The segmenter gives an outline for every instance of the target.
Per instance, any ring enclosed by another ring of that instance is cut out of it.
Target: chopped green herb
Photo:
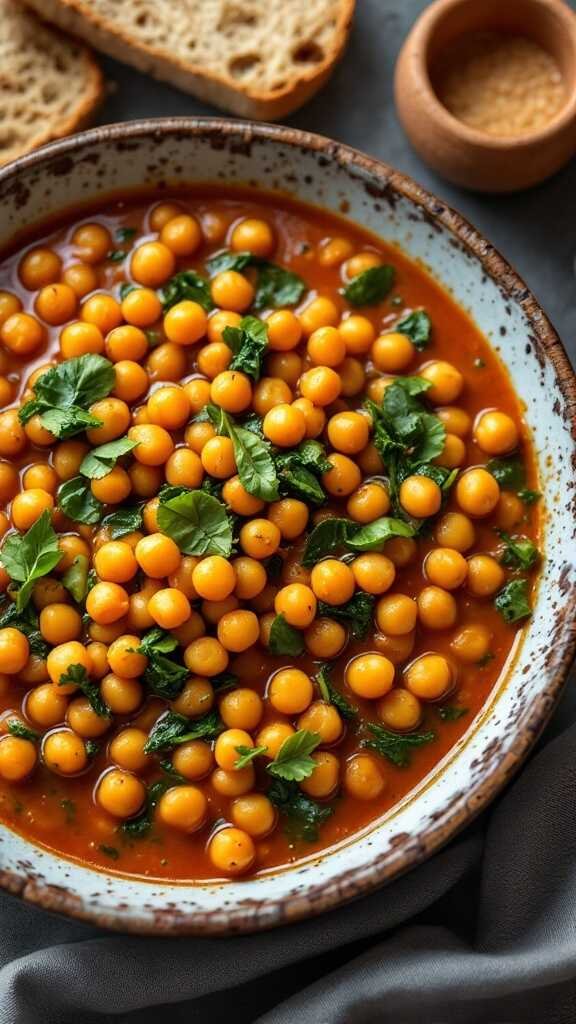
[[[76,812],[76,806],[73,800],[66,798],[60,799],[60,805],[65,812],[66,820],[66,824],[70,824],[75,820]]]
[[[298,304],[307,289],[305,282],[293,272],[255,256],[249,252],[236,252],[224,251],[208,259],[206,266],[211,276],[230,270],[241,272],[249,266],[257,267],[257,277],[253,307],[256,311],[268,308],[282,308]]]
[[[217,499],[201,490],[190,490],[167,498],[161,493],[157,516],[159,530],[174,540],[182,552],[189,555],[203,555],[218,554],[228,558],[232,549],[232,526],[224,505]]]
[[[95,758],[100,751],[100,744],[94,740],[90,739],[85,741],[85,747],[88,758],[91,759]]]
[[[30,599],[35,582],[52,571],[61,559],[62,553],[58,545],[58,538],[52,527],[50,511],[45,510],[25,534],[9,534],[0,550],[0,560],[10,578],[20,584],[16,597],[16,608],[19,613],[24,609]]]
[[[413,537],[416,531],[411,525],[401,520],[388,517],[382,517],[365,526],[344,518],[330,517],[319,523],[310,533],[302,561],[303,566],[313,566],[323,557],[334,552],[335,549],[345,547],[355,552],[374,551],[381,551],[388,540],[394,537]]]
[[[115,375],[113,364],[102,356],[95,354],[87,354],[60,363],[43,373],[34,384],[34,398],[20,409],[19,418],[24,425],[36,414],[40,415],[42,425],[60,439],[68,438],[89,428],[101,426],[102,422],[87,412],[88,406],[107,396],[114,387]]]
[[[93,495],[89,482],[83,476],[76,476],[62,484],[58,489],[56,498],[58,507],[71,520],[89,525],[93,525],[99,522],[102,516],[103,506]]]
[[[291,840],[298,841],[315,842],[318,838],[320,826],[334,813],[332,807],[318,804],[301,791],[297,783],[284,781],[277,778],[267,792],[267,796],[286,820],[286,831]]]
[[[161,298],[163,309],[165,313],[175,305],[184,300],[194,301],[203,307],[206,312],[210,312],[214,307],[208,281],[194,270],[187,270],[174,275],[161,290]]]
[[[524,536],[518,536],[512,537],[504,531],[498,529],[497,532],[504,543],[504,549],[500,558],[501,563],[509,567],[527,570],[533,567],[539,559],[539,553],[538,549],[530,539]]]
[[[144,749],[146,753],[154,753],[160,750],[168,749],[194,739],[204,738],[213,740],[222,731],[223,725],[216,711],[212,711],[201,718],[192,721],[184,716],[168,710],[165,715],[158,719],[151,731]]]
[[[133,227],[125,226],[126,227],[121,227],[116,230],[116,240],[120,243],[128,242],[132,240],[137,233],[137,229]]]
[[[0,628],[12,627],[17,629],[27,637],[31,653],[45,659],[50,651],[39,629],[38,617],[32,605],[28,603],[26,607],[19,611],[16,603],[11,602],[0,611]]]
[[[89,561],[87,556],[83,555],[78,555],[74,559],[69,568],[62,577],[62,583],[71,595],[77,604],[81,604],[85,601],[88,591]]]
[[[406,767],[409,763],[411,749],[430,743],[436,739],[435,733],[431,731],[423,733],[400,734],[392,732],[375,723],[368,723],[367,726],[374,738],[363,741],[362,745],[377,752],[398,767]]]
[[[495,657],[494,653],[488,652],[480,658],[476,663],[477,666],[482,668],[488,665]]]
[[[243,372],[254,380],[259,380],[262,369],[263,360],[268,348],[268,329],[265,322],[252,316],[245,316],[237,327],[228,326],[223,329],[222,336],[224,341],[233,352],[233,356],[229,369]]]
[[[166,656],[174,651],[178,645],[174,637],[160,629],[156,628],[144,635],[136,651],[148,657],[148,664],[144,672],[143,680],[149,692],[169,700],[174,700],[182,690],[185,681],[189,675],[187,668]]]
[[[333,685],[330,678],[330,665],[324,663],[319,669],[316,678],[321,697],[325,702],[333,704],[345,720],[352,720],[356,718],[358,714],[358,707],[349,703],[346,699]]]
[[[540,500],[542,496],[540,492],[532,490],[526,488],[522,488],[517,492],[518,496],[523,503],[527,505],[531,505],[536,503]]]
[[[365,306],[377,304],[385,298],[393,286],[395,275],[394,269],[388,265],[382,264],[370,268],[352,278],[343,290],[344,297],[354,306]]]
[[[317,733],[311,732],[305,729],[300,729],[287,738],[282,744],[273,761],[268,764],[267,771],[274,776],[283,780],[299,782],[310,776],[316,766],[311,754],[322,741],[321,736]]]
[[[422,309],[414,311],[401,319],[395,326],[395,330],[408,336],[418,351],[422,351],[429,344],[431,332],[431,321],[429,315]]]
[[[274,619],[271,626],[268,646],[271,653],[275,655],[290,655],[294,657],[300,656],[304,650],[304,644],[301,632],[286,622],[286,620],[283,614],[277,614]]]
[[[122,302],[131,291],[135,290],[136,286],[130,282],[124,282],[120,285],[119,292],[120,299]]]
[[[257,757],[267,752],[267,746],[261,746],[249,747],[240,745],[235,748],[236,752],[240,755],[234,764],[235,770],[240,770],[246,767]]]
[[[115,466],[119,458],[134,449],[138,443],[127,437],[122,437],[92,449],[84,458],[79,469],[80,474],[91,479],[100,479],[107,475]]]
[[[110,262],[115,263],[119,263],[124,261],[128,254],[127,250],[117,249],[113,249],[108,251],[106,255],[106,259]]]
[[[102,521],[102,528],[107,530],[112,540],[117,539],[127,534],[141,530],[143,523],[143,506],[140,505],[132,507],[122,507],[104,517]]]
[[[67,672],[60,676],[58,685],[75,684],[87,699],[93,711],[99,716],[105,718],[110,718],[110,710],[102,698],[98,684],[90,679],[84,666],[78,664],[68,665]]]
[[[525,469],[522,460],[516,456],[508,458],[496,458],[490,459],[485,468],[494,476],[501,488],[508,490],[519,490],[524,486],[525,478]]]
[[[437,712],[439,716],[443,721],[452,722],[457,721],[468,713],[470,709],[456,705],[445,705],[437,708]]]
[[[530,616],[532,612],[529,600],[529,582],[525,579],[513,579],[497,594],[494,602],[495,606],[502,616],[505,622],[512,624]]]
[[[373,609],[375,600],[374,596],[358,590],[346,604],[336,606],[327,604],[321,601],[318,604],[318,617],[328,617],[341,623],[349,629],[352,638],[361,639],[366,636],[372,624]]]
[[[218,433],[231,439],[234,449],[234,455],[241,483],[249,493],[268,502],[275,501],[279,496],[277,475],[269,444],[251,430],[238,426],[224,410],[209,404],[206,410]]]
[[[39,734],[35,731],[28,727],[22,722],[17,719],[10,719],[7,724],[8,733],[13,736],[28,740],[33,743],[37,742],[39,738]]]

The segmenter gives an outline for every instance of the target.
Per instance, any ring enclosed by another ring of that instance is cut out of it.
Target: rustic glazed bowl
[[[408,137],[420,157],[443,177],[463,187],[489,193],[507,193],[531,187],[557,172],[576,152],[576,13],[562,0],[439,0],[435,0],[418,19],[404,42],[397,61],[395,76],[395,98],[399,118]],[[464,35],[479,31],[507,32],[531,38],[552,55],[561,72],[566,92],[565,103],[550,123],[537,131],[514,137],[492,136],[462,123],[443,106],[432,85],[433,69],[446,50],[453,50]]]
[[[389,813],[337,847],[292,866],[242,881],[194,884],[127,878],[111,871],[106,874],[54,854],[0,826],[0,884],[34,904],[115,929],[142,933],[218,935],[269,928],[316,914],[367,893],[424,860],[464,826],[493,798],[517,769],[550,715],[567,673],[575,645],[576,611],[575,521],[576,447],[573,435],[576,385],[561,343],[535,298],[510,266],[466,221],[412,181],[384,164],[331,141],[293,129],[220,120],[174,119],[130,123],[101,128],[50,145],[0,170],[0,242],[3,246],[15,233],[61,210],[113,191],[152,185],[160,198],[167,185],[204,182],[247,183],[295,193],[300,199],[341,212],[424,263],[473,317],[500,356],[525,404],[526,421],[532,431],[547,508],[543,569],[534,614],[504,676],[464,736],[422,784]]]

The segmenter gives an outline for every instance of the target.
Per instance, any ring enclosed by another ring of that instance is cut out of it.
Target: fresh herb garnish
[[[235,761],[234,766],[235,770],[240,770],[246,767],[257,757],[265,753],[269,749],[265,746],[248,747],[241,745],[234,748],[239,755],[238,759]]]
[[[0,613],[0,628],[3,629],[9,626],[15,628],[25,635],[29,644],[30,653],[45,659],[49,652],[48,646],[39,630],[38,616],[30,603],[22,610],[18,610],[17,604],[10,602]]]
[[[213,739],[221,732],[224,727],[216,711],[212,711],[201,718],[192,721],[184,716],[169,710],[165,715],[161,716],[154,725],[144,748],[146,753],[154,753],[160,750],[170,749],[176,746],[194,739],[204,738]]]
[[[414,311],[401,319],[395,326],[394,330],[407,335],[415,346],[417,350],[421,351],[429,344],[431,332],[431,321],[429,315],[422,309]]]
[[[10,719],[7,724],[7,729],[9,734],[16,737],[28,740],[33,743],[37,742],[39,738],[39,734],[17,719]]]
[[[119,850],[115,847],[108,845],[104,844],[100,844],[98,848],[102,853],[111,859],[115,861],[119,859],[120,854]]]
[[[275,501],[279,496],[277,475],[269,444],[252,431],[236,424],[225,411],[213,405],[208,405],[205,410],[219,434],[230,437],[233,445],[235,459],[241,483],[249,493],[268,502]]]
[[[132,507],[122,507],[104,517],[101,524],[103,529],[107,530],[112,540],[117,539],[127,534],[141,530],[143,523],[143,507],[140,505]]]
[[[508,458],[496,458],[489,460],[485,468],[492,474],[502,489],[509,490],[519,490],[524,486],[525,478],[525,468],[521,459],[516,456]]]
[[[135,236],[137,232],[137,228],[126,226],[125,227],[121,227],[116,230],[116,239],[119,243],[123,243],[131,241]]]
[[[408,765],[410,760],[410,753],[412,749],[429,743],[436,739],[435,733],[431,731],[423,733],[400,734],[392,732],[375,723],[366,723],[374,738],[362,741],[362,746],[372,749],[398,767],[404,767]]]
[[[79,469],[80,474],[91,479],[100,479],[107,475],[115,466],[119,458],[134,449],[139,444],[126,436],[92,449],[84,458]]]
[[[286,819],[286,833],[295,841],[303,840],[309,842],[315,842],[318,838],[320,826],[333,814],[333,807],[319,804],[302,792],[297,783],[285,781],[277,778],[267,792],[268,798]]]
[[[61,511],[71,520],[89,525],[93,525],[99,522],[102,516],[103,506],[101,502],[95,498],[87,479],[81,476],[76,476],[62,484],[57,490],[57,504]]]
[[[152,827],[155,808],[163,795],[170,789],[185,782],[182,776],[173,770],[171,765],[167,772],[163,761],[162,766],[165,772],[164,776],[150,784],[147,789],[146,800],[144,808],[138,816],[121,824],[120,830],[124,835],[133,839],[142,838],[148,834]]]
[[[268,645],[270,652],[275,655],[290,655],[294,657],[300,656],[304,650],[304,644],[301,632],[287,622],[283,614],[277,614],[274,619],[271,626]]]
[[[77,604],[82,604],[85,600],[88,591],[89,567],[89,561],[87,556],[83,555],[78,555],[74,559],[69,568],[62,577],[62,583],[71,595]]]
[[[540,500],[542,496],[540,492],[526,488],[522,488],[517,492],[519,498],[523,503],[527,505],[531,505],[536,503]]]
[[[352,278],[343,290],[344,297],[354,306],[364,306],[377,304],[385,298],[393,286],[395,275],[393,267],[383,264],[370,268]]]
[[[20,409],[19,418],[24,425],[36,414],[40,414],[42,425],[60,439],[65,439],[92,427],[102,426],[102,422],[87,412],[88,406],[108,395],[115,385],[115,374],[113,364],[102,356],[95,354],[88,354],[62,362],[49,369],[39,377],[34,386],[34,398]]]
[[[115,263],[119,263],[124,261],[128,254],[127,250],[117,249],[110,249],[106,255],[106,259],[110,262]]]
[[[0,550],[0,559],[10,578],[20,584],[16,597],[16,610],[21,613],[29,601],[35,582],[52,571],[62,558],[62,553],[58,545],[58,538],[52,527],[50,511],[44,510],[37,520],[24,535],[10,534],[6,539]]]
[[[358,713],[358,708],[354,705],[350,704],[346,699],[333,685],[330,678],[330,666],[324,663],[319,669],[316,676],[316,680],[322,700],[335,706],[345,720],[351,720],[357,717]]]
[[[205,265],[211,276],[230,270],[241,272],[251,265],[257,269],[257,277],[253,307],[257,311],[268,308],[281,308],[297,305],[307,289],[305,282],[295,273],[285,268],[262,259],[247,251],[237,252],[224,251],[210,258]]]
[[[374,596],[358,590],[346,604],[335,606],[319,601],[318,606],[318,617],[327,617],[337,621],[348,627],[352,638],[361,639],[366,636],[371,626],[375,599]]]
[[[330,517],[319,523],[310,533],[302,560],[303,566],[313,566],[323,557],[332,553],[339,548],[347,548],[355,552],[380,551],[388,540],[394,537],[413,537],[416,531],[413,526],[404,521],[388,517],[382,517],[365,526],[344,518]]]
[[[243,372],[257,382],[260,378],[263,362],[268,346],[268,330],[265,322],[252,316],[245,316],[237,327],[229,326],[225,327],[222,333],[223,340],[233,352],[233,356],[229,369]]]
[[[214,306],[208,281],[194,270],[186,270],[175,275],[166,283],[161,292],[161,298],[164,314],[176,304],[184,300],[194,301],[204,308],[205,312],[211,312]]]
[[[60,676],[58,685],[75,684],[88,701],[93,711],[99,716],[105,718],[110,718],[110,710],[104,701],[102,697],[97,683],[90,679],[86,671],[85,667],[79,664],[68,665],[67,672]]]
[[[305,729],[300,729],[287,738],[282,744],[275,758],[267,767],[267,771],[272,775],[285,781],[299,782],[310,776],[316,767],[316,763],[310,755],[321,742],[321,735]]]
[[[178,644],[174,637],[158,628],[154,628],[142,637],[136,652],[148,657],[148,663],[143,676],[143,680],[149,692],[168,700],[174,700],[182,690],[185,681],[189,675],[188,669],[167,656],[177,648]]]
[[[332,469],[332,464],[328,461],[324,447],[320,442],[313,440],[306,440],[293,450],[275,453],[274,460],[278,477],[280,493],[285,496],[294,496],[308,503],[321,506],[327,498],[318,477]]]
[[[452,722],[457,721],[468,713],[469,709],[468,708],[456,705],[445,705],[437,708],[437,712],[439,716],[443,721]]]
[[[227,557],[231,554],[233,536],[231,522],[224,506],[218,499],[201,490],[189,490],[167,498],[161,493],[157,516],[160,531],[173,539],[184,554],[200,556],[218,554]]]
[[[511,536],[504,531],[498,529],[497,533],[504,543],[504,549],[500,557],[500,561],[505,566],[527,570],[533,567],[539,559],[539,553],[538,549],[530,539],[524,536]]]
[[[513,579],[496,595],[494,602],[495,606],[502,616],[505,622],[512,624],[530,616],[532,611],[529,601],[529,585],[527,579]]]

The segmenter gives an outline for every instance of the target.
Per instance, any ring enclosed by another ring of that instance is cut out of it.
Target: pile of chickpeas
[[[215,741],[191,740],[167,755],[186,783],[169,788],[157,803],[156,820],[168,829],[200,834],[216,872],[239,875],[258,863],[258,844],[279,826],[278,811],[257,784],[254,763],[237,769],[238,747],[265,746],[264,765],[298,728],[320,735],[313,773],[299,785],[313,800],[328,801],[340,791],[359,801],[376,801],[386,788],[389,765],[372,751],[357,749],[345,760],[337,752],[347,727],[337,707],[320,699],[312,674],[285,661],[274,669],[263,692],[243,682],[219,694],[210,683],[251,649],[267,648],[272,622],[278,614],[301,633],[310,661],[338,660],[351,641],[345,624],[317,611],[319,602],[339,608],[359,590],[376,597],[374,634],[344,667],[343,692],[387,728],[404,733],[419,726],[426,702],[442,700],[454,687],[454,664],[479,662],[490,650],[491,632],[480,623],[455,629],[450,657],[430,651],[412,659],[417,629],[446,630],[458,626],[458,591],[490,600],[505,582],[505,571],[493,554],[469,553],[476,543],[475,521],[494,514],[499,525],[510,530],[525,514],[521,501],[480,465],[463,471],[454,486],[454,510],[446,512],[438,483],[416,474],[403,481],[398,498],[408,517],[437,517],[423,568],[426,584],[416,596],[402,591],[401,570],[418,562],[419,541],[407,537],[388,541],[381,552],[367,552],[345,561],[327,556],[307,571],[300,561],[307,532],[326,515],[337,513],[365,525],[391,512],[385,467],[372,439],[372,423],[361,402],[367,396],[378,402],[398,374],[418,374],[431,384],[426,396],[448,432],[438,466],[464,468],[470,438],[488,457],[507,454],[519,445],[518,425],[508,414],[490,408],[474,421],[458,403],[465,381],[457,366],[419,353],[408,336],[392,329],[380,334],[369,317],[314,293],[297,311],[282,308],[265,314],[269,347],[260,381],[228,368],[233,354],[222,338],[225,326],[238,326],[255,298],[250,272],[222,271],[209,282],[215,311],[208,315],[199,303],[183,299],[164,314],[159,291],[179,269],[223,246],[273,260],[278,239],[266,219],[241,218],[230,225],[217,212],[201,221],[174,202],[153,206],[121,269],[106,258],[117,245],[107,225],[94,221],[73,228],[63,254],[45,246],[29,248],[18,264],[19,289],[0,291],[0,404],[0,532],[29,530],[45,509],[50,511],[62,555],[55,571],[36,582],[31,601],[50,652],[45,659],[30,653],[27,637],[12,626],[0,630],[0,693],[23,698],[1,718],[0,777],[15,784],[27,781],[38,764],[66,779],[92,769],[87,740],[106,744],[107,764],[93,786],[96,808],[120,823],[137,816],[145,805],[149,778],[157,771],[157,759],[144,750],[151,728],[169,705],[147,695],[142,680],[148,658],[137,650],[143,633],[157,626],[177,638],[189,676],[170,709],[195,720],[217,707],[224,729]],[[312,437],[323,441],[331,468],[320,477],[328,505],[318,511],[292,496],[268,504],[246,491],[238,475],[232,441],[196,417],[210,401],[236,418],[255,412],[271,445],[287,450]],[[91,353],[102,354],[114,364],[114,391],[89,409],[103,424],[71,440],[58,441],[34,415],[24,427],[17,416],[39,378],[53,363]],[[240,519],[237,554],[191,557],[158,528],[158,492],[164,483],[198,490],[207,476],[222,483],[222,502]],[[57,487],[76,476],[89,449],[126,435],[138,445],[106,475],[89,483],[94,497],[114,511],[127,502],[144,502],[142,530],[112,540],[106,530],[68,521],[56,505]],[[344,282],[384,260],[376,251],[358,251],[346,237],[327,238],[312,256],[324,268],[340,268]],[[97,577],[82,608],[74,604],[61,579],[79,554],[87,557]],[[100,717],[73,683],[59,682],[72,665],[81,665],[96,683],[110,714]],[[41,734],[40,743],[8,733],[8,724],[15,717]],[[212,794],[229,799],[227,821],[213,829]],[[268,578],[267,560],[280,551],[285,559],[281,578]],[[24,380],[24,363],[45,355],[50,338],[56,350]],[[117,286],[126,273],[134,287],[121,298]],[[5,570],[0,568],[2,591],[11,583]]]

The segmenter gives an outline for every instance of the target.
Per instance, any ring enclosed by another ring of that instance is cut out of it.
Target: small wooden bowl
[[[517,191],[535,185],[559,170],[576,151],[576,14],[561,0],[436,0],[419,18],[405,41],[397,61],[395,76],[395,97],[399,118],[414,148],[425,162],[444,177],[458,185],[485,192],[500,193]],[[503,31],[531,38],[538,43],[554,58],[560,69],[565,85],[567,98],[562,108],[548,125],[532,133],[511,137],[493,136],[467,126],[448,112],[436,95],[429,73],[439,55],[464,35],[478,31]]]

